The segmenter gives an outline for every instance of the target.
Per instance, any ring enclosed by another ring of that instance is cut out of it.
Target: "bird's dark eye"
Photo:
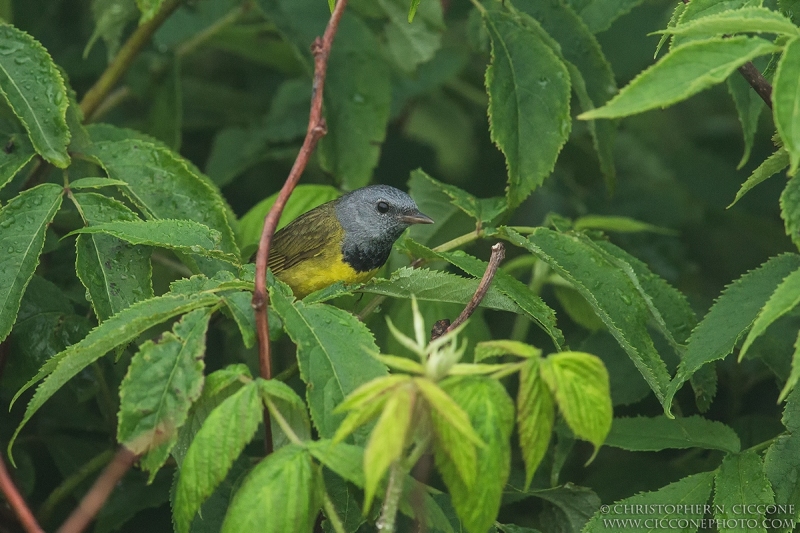
[[[379,201],[376,206],[379,213],[387,213],[389,210],[389,205],[387,202],[383,201]]]

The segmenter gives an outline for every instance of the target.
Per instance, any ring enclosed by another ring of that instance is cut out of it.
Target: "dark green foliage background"
[[[551,213],[573,220],[586,215],[626,216],[667,230],[663,232],[608,232],[610,241],[638,259],[685,295],[698,318],[702,318],[727,284],[783,252],[797,251],[785,231],[778,200],[787,180],[783,172],[753,189],[733,207],[727,208],[750,173],[774,151],[772,116],[762,112],[749,160],[737,170],[744,148],[737,110],[724,83],[664,110],[653,110],[621,120],[612,149],[616,179],[603,175],[587,122],[576,120],[551,175],[502,222],[514,226],[542,226]],[[198,41],[198,34],[239,7],[235,0],[189,0],[160,29],[124,79],[120,102],[97,120],[151,135],[184,156],[212,180],[238,219],[281,187],[305,133],[310,89],[308,54],[295,54],[295,46],[322,32],[328,13],[324,5],[307,18],[298,41],[283,39],[280,19],[265,21],[254,6],[243,10],[237,21]],[[409,179],[415,168],[481,198],[504,197],[508,179],[506,160],[490,138],[484,77],[489,56],[487,38],[473,4],[463,0],[444,0],[444,26],[430,26],[441,43],[434,56],[403,70],[404,49],[396,57],[386,43],[385,20],[369,16],[373,0],[351,0],[331,60],[328,90],[341,90],[351,83],[384,84],[385,101],[370,102],[378,111],[328,108],[332,135],[322,141],[301,182],[351,189],[373,181],[418,193],[421,210],[431,209],[437,225],[410,233],[429,248],[474,230],[474,221],[433,194],[423,176]],[[591,444],[574,440],[564,422],[555,422],[556,439],[532,483],[537,490],[569,482],[576,486],[528,497],[508,488],[498,521],[550,531],[578,531],[602,502],[609,503],[719,467],[726,451],[739,451],[735,444],[653,451],[659,447],[603,446],[590,466]],[[47,529],[52,529],[68,514],[95,475],[87,475],[52,507],[45,503],[52,491],[89,461],[115,447],[118,390],[136,347],[121,348],[80,372],[44,406],[16,440],[14,479]],[[43,256],[10,337],[1,345],[0,440],[4,448],[22,419],[29,393],[8,412],[9,401],[47,358],[83,338],[96,321],[76,271],[73,239],[58,240],[81,224],[71,204],[58,214],[45,239]],[[717,363],[717,393],[704,416],[733,428],[744,450],[784,432],[778,395],[788,376],[799,319],[795,309],[778,320],[749,349],[748,358],[738,364],[732,355]],[[0,15],[41,42],[80,98],[104,71],[117,41],[134,30],[139,13],[135,8],[110,42],[100,39],[83,55],[96,27],[91,10],[105,4],[129,5],[122,0],[0,0]],[[575,291],[547,284],[540,295],[555,311],[568,347],[598,355],[609,370],[615,417],[663,415],[662,407],[618,344]],[[670,0],[640,2],[595,35],[620,88],[651,64],[659,36],[647,33],[665,28],[676,4]],[[173,531],[169,502],[174,460],[148,484],[145,472],[130,471],[98,518],[95,531]],[[236,322],[216,314],[209,326],[205,361],[206,373],[240,362],[259,373],[255,347],[244,345]],[[479,310],[465,333],[470,343],[517,336],[547,352],[554,350],[550,335],[505,311]],[[383,353],[401,354],[404,350],[387,332],[384,315],[409,334],[411,325],[409,300],[389,299],[366,321]],[[153,291],[159,296],[188,271],[173,252],[158,249],[152,268]],[[293,342],[275,332],[275,373],[289,369],[296,358]],[[420,302],[427,323],[457,316],[463,304]],[[204,516],[212,517],[248,465],[240,458]],[[699,413],[691,387],[678,391],[672,412],[686,417]],[[0,191],[3,205],[19,194],[32,167],[31,163]],[[526,476],[518,448],[511,459],[510,486],[522,490]],[[651,335],[672,377],[679,361],[662,337]],[[335,299],[337,307],[358,313],[372,297],[368,294]],[[89,162],[76,161],[69,170],[70,180],[95,175]],[[134,340],[137,345],[173,328],[170,321],[151,328]],[[486,260],[492,239],[469,244],[467,252]],[[383,276],[409,262],[396,250]],[[335,151],[336,142],[359,146],[348,158]],[[62,184],[61,170],[51,169],[41,181]],[[530,264],[511,273],[523,283],[530,281]],[[3,104],[3,139],[14,122]],[[303,396],[304,385],[296,374],[287,383]],[[524,251],[508,245],[508,265]],[[26,323],[26,306],[44,310]],[[261,443],[256,439],[244,451],[258,456]],[[723,476],[734,461],[747,462],[748,454],[724,462]],[[570,100],[573,118],[582,109],[574,94]],[[364,61],[378,69],[352,75]],[[577,60],[592,55],[577,43]],[[434,0],[422,0],[419,18]],[[769,55],[754,62],[763,72]],[[574,52],[565,36],[564,57]],[[576,12],[590,3],[572,0]],[[282,3],[260,0],[262,9]],[[371,38],[379,48],[362,47]],[[430,483],[442,488],[436,473]]]

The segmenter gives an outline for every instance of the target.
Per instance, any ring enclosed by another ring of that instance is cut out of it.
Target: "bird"
[[[372,185],[354,190],[336,199],[316,207],[298,217],[274,235],[267,265],[276,277],[290,286],[296,297],[300,298],[339,281],[347,283],[362,283],[372,278],[380,267],[387,261],[394,243],[406,228],[414,224],[433,224],[433,220],[421,212],[412,198],[402,190],[386,185]]]

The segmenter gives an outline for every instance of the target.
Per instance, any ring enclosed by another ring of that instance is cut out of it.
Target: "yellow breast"
[[[342,253],[338,250],[336,255],[323,253],[318,256],[305,260],[290,268],[278,273],[276,277],[290,286],[297,297],[301,298],[315,291],[319,290],[339,281],[346,283],[362,283],[373,277],[378,269],[366,272],[357,272],[343,260]]]

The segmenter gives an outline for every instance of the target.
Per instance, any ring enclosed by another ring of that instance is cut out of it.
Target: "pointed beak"
[[[401,215],[399,218],[403,222],[410,225],[417,224],[433,224],[434,220],[418,211],[413,213]]]

